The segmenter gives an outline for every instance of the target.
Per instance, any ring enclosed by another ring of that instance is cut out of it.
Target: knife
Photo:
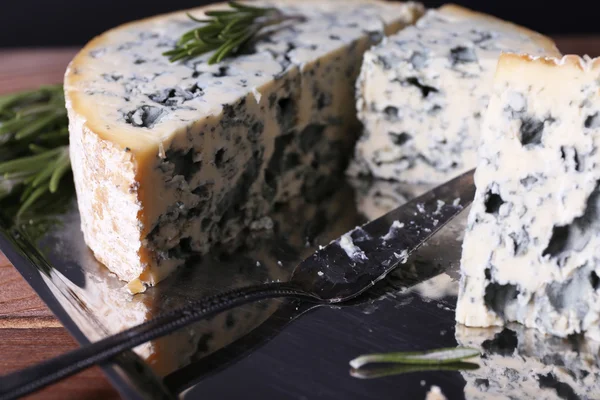
[[[393,270],[408,260],[409,256],[444,226],[471,204],[475,193],[474,170],[470,170],[433,189],[378,218],[350,231],[316,251],[297,266],[288,282],[277,282],[238,288],[207,297],[180,308],[159,315],[139,325],[28,368],[0,377],[0,399],[14,399],[31,393],[94,365],[108,361],[125,351],[232,308],[255,301],[277,298],[291,298],[312,303],[333,304],[344,302],[358,297],[388,275]]]

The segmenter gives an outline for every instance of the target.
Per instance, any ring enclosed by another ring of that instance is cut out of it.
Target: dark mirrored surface
[[[150,343],[140,346],[120,359],[118,368],[106,367],[113,382],[127,398],[136,394],[142,398],[163,397],[170,391],[186,399],[272,398],[299,399],[378,399],[391,398],[424,399],[432,386],[437,385],[448,399],[511,398],[532,398],[526,384],[543,389],[548,398],[561,398],[567,384],[581,398],[598,398],[590,379],[597,376],[597,348],[588,342],[574,349],[561,340],[541,347],[535,343],[548,343],[546,338],[513,328],[519,344],[495,354],[489,344],[503,329],[475,330],[455,325],[454,319],[460,250],[468,209],[437,234],[402,266],[361,297],[335,307],[310,305],[292,301],[272,300],[243,306]],[[17,241],[14,236],[0,243],[7,254],[80,342],[92,341],[144,321],[157,314],[218,291],[250,284],[288,280],[295,266],[317,248],[368,220],[376,218],[432,187],[384,182],[351,181],[344,183],[331,195],[314,203],[299,199],[277,210],[262,225],[268,228],[248,231],[237,243],[224,246],[181,268],[169,279],[143,293],[131,296],[123,283],[96,261],[85,244],[79,228],[79,215],[73,201],[66,213],[34,221],[23,229]],[[480,348],[483,354],[475,371],[437,371],[404,373],[364,380],[352,374],[348,362],[364,353],[418,350],[454,346],[458,344]],[[542,372],[531,372],[525,381],[510,381],[511,363],[517,363],[520,369],[533,365]],[[585,354],[587,362],[579,361],[578,354]],[[26,247],[30,240],[35,246]]]

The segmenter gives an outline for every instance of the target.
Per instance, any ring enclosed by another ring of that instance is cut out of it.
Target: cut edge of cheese
[[[541,47],[547,48],[549,49],[556,48],[555,42],[547,36],[538,32],[518,24],[499,18],[495,16],[477,11],[452,3],[448,3],[439,7],[438,10],[446,13],[451,14],[484,20],[489,22],[507,27],[509,26],[516,31],[524,34],[532,38],[537,38]],[[558,54],[558,48],[556,52]]]
[[[539,67],[547,66],[548,67],[573,67],[581,71],[588,71],[600,69],[600,57],[593,58],[587,55],[565,54],[559,57],[534,55],[523,53],[512,53],[506,52],[501,55],[498,61],[498,67],[495,73],[496,76],[502,73],[509,73],[508,68],[517,68],[532,63]]]

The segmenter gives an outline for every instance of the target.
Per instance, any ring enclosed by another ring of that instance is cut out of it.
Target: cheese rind
[[[124,280],[153,284],[163,279],[192,253],[204,253],[214,243],[231,241],[242,230],[267,213],[274,204],[284,202],[300,193],[316,199],[332,186],[328,179],[342,174],[354,143],[358,125],[354,105],[354,85],[364,51],[383,37],[411,24],[424,12],[419,3],[390,3],[372,0],[351,0],[349,6],[340,9],[338,1],[312,1],[292,2],[279,0],[257,4],[276,6],[285,13],[304,16],[306,20],[274,27],[242,54],[215,65],[207,65],[210,53],[185,62],[171,63],[161,53],[172,48],[179,36],[196,25],[183,11],[127,24],[104,33],[85,46],[70,64],[65,76],[65,92],[70,121],[71,157],[85,241],[99,260]],[[188,11],[199,19],[207,9],[224,8],[224,3]]]
[[[468,326],[486,327],[512,321],[561,337],[582,333],[596,340],[600,339],[600,264],[597,257],[600,244],[600,217],[598,213],[600,186],[600,154],[597,150],[600,140],[600,100],[599,96],[600,60],[570,56],[559,58],[539,58],[506,53],[500,59],[494,80],[492,96],[483,123],[479,160],[475,176],[476,193],[470,214],[461,256],[461,280],[456,315],[457,321]]]
[[[369,50],[365,55],[357,85],[357,109],[364,131],[356,147],[356,158],[347,172],[353,176],[370,174],[377,178],[420,183],[441,183],[475,167],[481,117],[487,105],[493,75],[499,55],[505,51],[555,56],[560,55],[553,42],[544,36],[508,22],[454,5],[446,5],[437,9],[431,9],[414,25],[384,39],[382,43]]]

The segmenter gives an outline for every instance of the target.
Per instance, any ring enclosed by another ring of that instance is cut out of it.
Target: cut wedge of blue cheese
[[[356,147],[356,156],[347,173],[352,176],[371,175],[377,178],[419,183],[440,183],[475,167],[481,117],[487,106],[491,84],[498,57],[503,52],[524,52],[532,54],[558,56],[559,52],[551,40],[537,33],[493,17],[450,4],[428,11],[415,25],[385,39],[365,54],[357,86],[357,109],[364,131]]]
[[[581,333],[596,340],[600,339],[600,266],[598,259],[600,243],[600,154],[597,149],[600,144],[600,59],[593,60],[570,55],[560,58],[537,58],[524,55],[508,54],[500,56],[489,106],[484,118],[478,164],[475,176],[476,194],[468,219],[461,259],[461,280],[456,315],[457,321],[465,325],[480,327],[499,325],[512,321],[561,337]]]
[[[198,25],[180,11],[120,26],[103,34],[88,43],[71,62],[65,75],[65,90],[70,122],[71,157],[84,238],[97,258],[135,290],[162,280],[192,253],[207,251],[212,244],[228,241],[253,222],[264,216],[274,204],[300,194],[317,197],[333,175],[342,174],[357,135],[354,84],[365,50],[383,38],[414,22],[425,11],[420,3],[391,3],[373,0],[336,1],[332,0],[283,1],[253,2],[255,5],[276,7],[286,14],[300,15],[305,19],[274,26],[242,54],[211,66],[207,63],[210,53],[186,62],[170,63],[162,53],[173,48],[180,35]],[[226,8],[224,3],[187,11],[201,19],[205,10]]]

